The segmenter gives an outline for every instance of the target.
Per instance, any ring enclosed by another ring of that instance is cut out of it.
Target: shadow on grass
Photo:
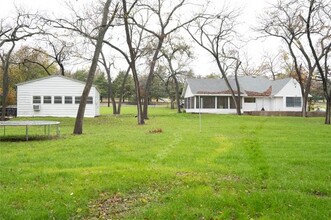
[[[35,141],[46,141],[59,139],[61,137],[55,136],[29,136],[27,141],[26,139],[26,136],[4,136],[0,137],[0,142],[18,142]]]

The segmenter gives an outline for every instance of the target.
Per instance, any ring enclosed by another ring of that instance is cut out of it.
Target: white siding
[[[257,103],[244,103],[243,106],[243,111],[257,111],[258,110],[257,105]]]
[[[187,86],[187,88],[185,92],[184,98],[193,97],[194,95],[191,90],[189,86]]]
[[[216,114],[236,114],[236,109],[199,109],[195,108],[197,109],[186,109],[186,112],[189,113],[199,113]]]
[[[280,97],[285,97],[290,95],[292,97],[301,97],[301,91],[299,83],[294,79],[291,79],[278,93],[273,96]]]
[[[64,104],[64,97],[69,96],[73,97],[73,103],[74,103],[74,96],[81,96],[84,88],[84,83],[77,82],[73,80],[58,76],[55,76],[42,79],[21,84],[17,86],[17,115],[22,117],[37,116],[70,117],[76,117],[79,104],[69,104]],[[99,94],[95,87],[93,87],[90,92],[89,96],[93,96],[93,104],[87,104],[85,111],[85,117],[94,117],[99,115]],[[40,111],[35,111],[33,108],[33,96],[52,96],[52,104],[43,104],[43,101],[40,105]],[[54,96],[61,96],[63,104],[54,104]]]
[[[274,103],[274,107],[273,111],[284,111],[283,108],[284,110],[283,101],[283,97],[274,97],[273,101]]]
[[[266,111],[273,111],[272,106],[272,102],[270,98],[268,97],[263,97],[259,98],[256,98],[257,109],[255,110],[260,111],[263,109]]]
[[[275,110],[276,111],[301,111],[302,109],[302,107],[286,107],[286,97],[302,97],[301,92],[300,86],[298,82],[294,79],[292,79],[284,86],[282,90],[281,90],[274,96],[282,99],[277,99],[277,106]]]

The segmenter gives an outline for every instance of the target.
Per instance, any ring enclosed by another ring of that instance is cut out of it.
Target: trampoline
[[[26,132],[25,133],[26,141],[30,140],[29,139],[29,127],[32,126],[44,126],[44,135],[50,135],[50,126],[52,125],[56,125],[56,133],[58,137],[59,135],[59,126],[60,122],[54,121],[40,121],[37,120],[33,121],[0,121],[0,126],[4,127],[3,132],[4,136],[6,136],[6,127],[16,126],[20,126],[25,127]]]

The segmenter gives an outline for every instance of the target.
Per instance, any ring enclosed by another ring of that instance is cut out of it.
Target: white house
[[[255,111],[285,111],[298,112],[302,110],[302,97],[299,84],[294,78],[288,78],[276,80],[270,80],[264,77],[242,76],[244,77],[239,77],[239,81],[241,96],[241,104],[242,112]],[[187,113],[200,113],[235,114],[236,112],[235,105],[230,92],[225,83],[224,79],[187,79],[182,95],[185,100],[185,108]],[[229,79],[229,82],[232,88],[237,92],[235,81],[234,79]]]
[[[80,81],[57,75],[47,77],[22,83],[17,85],[17,116],[20,117],[48,116],[61,117],[76,117],[82,93],[86,83]],[[87,102],[84,117],[94,117],[100,115],[100,96],[99,92],[95,86],[92,86]]]

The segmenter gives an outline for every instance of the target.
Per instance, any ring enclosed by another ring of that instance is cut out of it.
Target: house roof
[[[50,75],[52,76],[48,76],[35,79],[27,81],[17,84],[15,85],[18,86],[31,83],[39,81],[48,79],[53,78],[59,77],[62,78],[76,82],[83,84],[85,84],[85,82],[71,78],[60,75]]]
[[[85,85],[86,83],[82,81],[67,77],[60,75],[53,75],[45,77],[44,77],[28,81],[17,84],[15,85],[18,86],[19,86],[35,82],[44,80],[58,77],[61,78],[72,81],[78,83]],[[99,91],[97,92],[100,92],[98,88],[94,85],[91,86],[94,87]]]
[[[278,80],[269,80],[268,78],[260,76],[256,77],[248,76],[242,76],[238,78],[240,87],[240,91],[242,95],[249,96],[272,96],[278,93],[291,79],[291,78],[282,79]],[[231,94],[226,84],[224,79],[187,79],[187,85],[191,90],[192,93],[196,95],[211,94]],[[235,80],[234,78],[228,78],[229,83],[236,93],[237,92]]]
[[[228,89],[223,79],[188,79],[187,82],[190,87],[192,93],[195,94],[206,94],[204,93],[213,94],[220,94],[224,93],[224,91],[228,90]]]

